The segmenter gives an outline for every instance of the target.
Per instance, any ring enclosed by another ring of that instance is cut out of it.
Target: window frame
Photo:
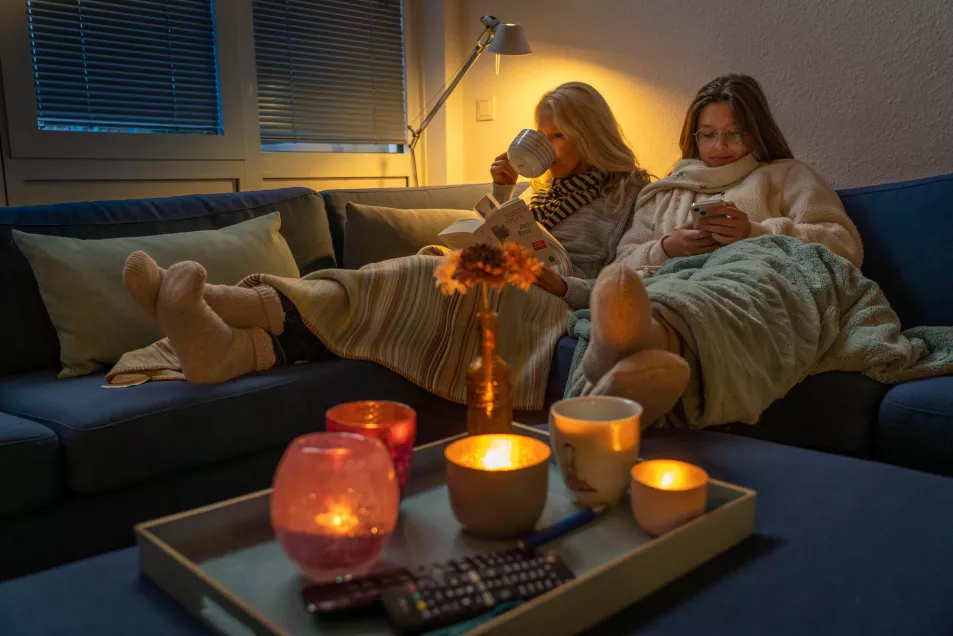
[[[37,106],[32,65],[31,48],[26,0],[6,0],[0,3],[0,69],[6,103],[10,157],[14,159],[124,159],[213,160],[245,160],[246,154],[242,107],[243,93],[238,16],[227,1],[212,0],[216,13],[217,52],[221,115],[223,135],[214,135],[49,131],[42,131],[37,128]],[[31,87],[26,91],[14,89],[25,86]]]

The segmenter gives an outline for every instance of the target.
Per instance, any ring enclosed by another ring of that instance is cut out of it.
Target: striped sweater
[[[606,205],[605,197],[599,198],[581,207],[572,214],[555,224],[550,232],[564,247],[570,256],[573,266],[573,276],[562,276],[567,285],[567,291],[563,299],[573,310],[588,308],[591,290],[601,270],[615,259],[617,246],[622,236],[630,226],[637,190],[631,187],[621,205]],[[502,202],[511,199],[516,185],[494,184],[493,197]],[[530,186],[519,196],[529,204],[535,192]]]

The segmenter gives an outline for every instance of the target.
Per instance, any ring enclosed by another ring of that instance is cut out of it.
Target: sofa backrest
[[[380,206],[401,209],[456,209],[467,210],[472,209],[483,196],[492,191],[492,183],[407,188],[392,188],[332,190],[322,192],[332,235],[337,262],[342,264],[346,231],[346,204],[350,202],[365,205]],[[515,194],[521,193],[529,184],[522,182],[517,187]]]
[[[848,214],[857,226],[864,243],[864,273],[879,284],[898,315],[904,328],[925,325],[953,325],[953,208],[953,174],[932,178],[838,191]]]
[[[12,231],[90,239],[142,236],[221,228],[276,211],[280,211],[282,222],[281,233],[287,241],[302,274],[335,265],[330,233],[322,197],[308,188],[289,188],[265,191],[150,199],[0,208],[0,333],[4,333],[4,343],[0,351],[0,376],[58,367],[59,344],[30,266],[12,238]]]

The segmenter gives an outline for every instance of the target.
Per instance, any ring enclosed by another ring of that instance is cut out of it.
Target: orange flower
[[[509,242],[504,244],[503,248],[507,263],[507,282],[516,286],[525,291],[529,289],[542,271],[543,265],[533,254],[531,250],[517,243]]]
[[[455,277],[461,254],[460,251],[450,251],[440,259],[434,271],[434,276],[440,289],[444,295],[450,295],[456,292],[466,293],[468,288]]]
[[[490,288],[501,287],[508,283],[513,284],[524,290],[528,290],[544,267],[541,262],[533,256],[531,251],[511,241],[503,246],[479,244],[471,246],[461,251],[452,251],[445,255],[436,266],[434,273],[438,286],[444,294],[449,295],[456,292],[465,293],[470,289],[482,284]]]

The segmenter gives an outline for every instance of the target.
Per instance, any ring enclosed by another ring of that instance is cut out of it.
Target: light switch
[[[476,121],[492,121],[495,117],[494,98],[483,100],[477,100],[477,108]]]

